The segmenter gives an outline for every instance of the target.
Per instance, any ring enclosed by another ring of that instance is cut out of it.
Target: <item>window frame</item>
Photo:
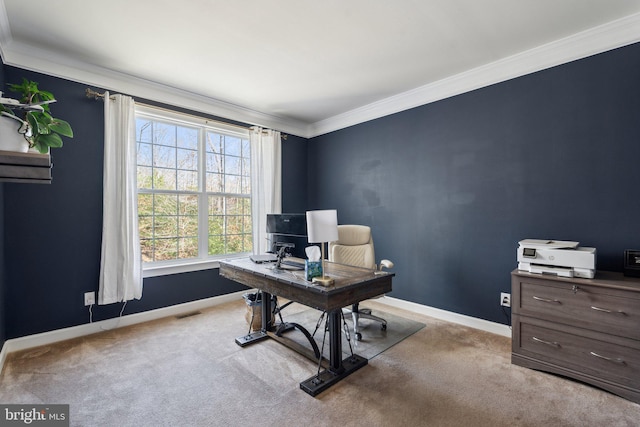
[[[168,260],[142,263],[144,278],[211,269],[219,267],[219,260],[224,259],[242,258],[247,256],[252,252],[244,252],[232,254],[208,255],[208,227],[202,227],[203,224],[208,224],[208,198],[212,193],[207,191],[206,184],[206,132],[211,131],[250,141],[250,129],[190,114],[153,106],[136,104],[135,109],[135,119],[142,118],[198,128],[198,177],[199,187],[196,193],[198,198],[198,239],[199,253],[205,253],[196,258]],[[177,190],[171,192],[177,194],[193,194],[193,192]],[[153,194],[153,191],[142,191],[147,194]],[[136,194],[141,193],[137,187]],[[251,193],[249,193],[248,199],[251,200]],[[237,193],[221,193],[231,195]],[[252,227],[254,222],[251,216]]]

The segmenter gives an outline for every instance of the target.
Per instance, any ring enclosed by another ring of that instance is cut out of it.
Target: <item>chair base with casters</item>
[[[362,335],[359,331],[359,319],[367,319],[375,321],[380,322],[382,331],[386,331],[387,327],[387,321],[380,317],[371,314],[371,309],[364,308],[360,310],[358,302],[352,306],[351,310],[347,309],[345,310],[347,313],[351,313],[353,322],[353,335],[357,341],[362,341]]]
[[[393,268],[393,263],[388,260],[381,260],[379,267],[376,265],[373,241],[370,227],[362,225],[338,225],[338,240],[329,243],[329,260],[333,262],[371,269],[376,274],[380,274],[381,268]],[[372,315],[370,309],[359,309],[358,304],[354,304],[351,309],[343,309],[347,313],[351,312],[354,325],[353,330],[356,341],[362,340],[362,335],[359,330],[358,323],[359,319],[370,319],[381,323],[381,328],[384,332],[387,328],[387,322],[382,318]]]

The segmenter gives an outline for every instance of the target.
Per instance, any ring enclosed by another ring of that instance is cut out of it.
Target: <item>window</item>
[[[252,252],[252,240],[250,162],[250,147],[248,131],[233,126],[152,108],[136,106],[136,128],[139,230],[144,269],[188,264],[192,265],[214,260],[233,254],[244,254]],[[187,268],[181,271],[188,271],[196,268]]]

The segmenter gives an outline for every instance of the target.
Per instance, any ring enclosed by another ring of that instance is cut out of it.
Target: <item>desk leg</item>
[[[340,374],[344,372],[344,367],[342,363],[342,350],[341,327],[341,314],[339,310],[334,310],[328,313],[329,340],[330,342],[330,371],[335,374]]]
[[[261,308],[262,326],[262,331],[267,331],[271,330],[272,326],[272,319],[271,304],[272,294],[262,291],[262,298],[261,302],[262,306]]]
[[[236,338],[235,341],[239,346],[243,347],[248,345],[268,338],[267,332],[271,329],[272,322],[271,305],[271,294],[261,291],[262,295],[261,306],[261,324],[262,326],[260,331],[255,332],[242,336]]]
[[[300,388],[309,394],[315,396],[337,382],[369,363],[367,359],[355,354],[342,360],[341,316],[341,309],[333,310],[328,313],[330,353],[330,363],[329,368],[310,378],[300,383]]]

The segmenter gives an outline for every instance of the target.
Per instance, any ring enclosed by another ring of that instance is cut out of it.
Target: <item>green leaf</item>
[[[53,99],[55,99],[52,93],[47,90],[39,90],[38,93],[44,102],[45,101],[50,101]]]
[[[58,134],[54,133],[43,135],[39,135],[36,139],[41,145],[45,145],[54,148],[58,148],[63,146],[63,142],[61,138]]]
[[[43,154],[47,153],[49,147],[36,141],[35,143],[34,141],[32,148],[34,148]]]
[[[27,114],[27,120],[31,126],[33,130],[35,136],[38,134],[49,134],[50,132],[49,126],[50,120],[44,113],[35,112],[31,112]]]
[[[71,138],[73,137],[73,131],[69,123],[60,119],[54,119],[50,113],[49,104],[42,104],[43,111],[29,111],[21,115],[26,122],[24,126],[28,126],[31,131],[32,135],[29,139],[30,145],[42,153],[46,153],[50,147],[60,147],[64,144],[60,135]],[[37,82],[31,81],[23,78],[21,84],[8,84],[10,90],[19,93],[21,97],[20,102],[25,103],[37,103],[45,101],[54,101],[55,97],[51,92],[39,89]],[[7,113],[11,111],[8,107],[0,106],[0,113],[4,112]]]
[[[38,83],[30,81],[23,77],[22,83],[18,85],[19,84],[9,84],[10,90],[16,92],[21,93],[23,97],[19,101],[23,103],[27,103],[31,102],[33,95],[38,92]]]
[[[71,127],[69,123],[63,120],[54,118],[49,125],[49,129],[66,137],[73,138],[73,132]]]
[[[38,134],[39,132],[39,124],[36,118],[30,114],[27,114],[26,117],[28,123],[30,128],[31,128],[33,133]]]

